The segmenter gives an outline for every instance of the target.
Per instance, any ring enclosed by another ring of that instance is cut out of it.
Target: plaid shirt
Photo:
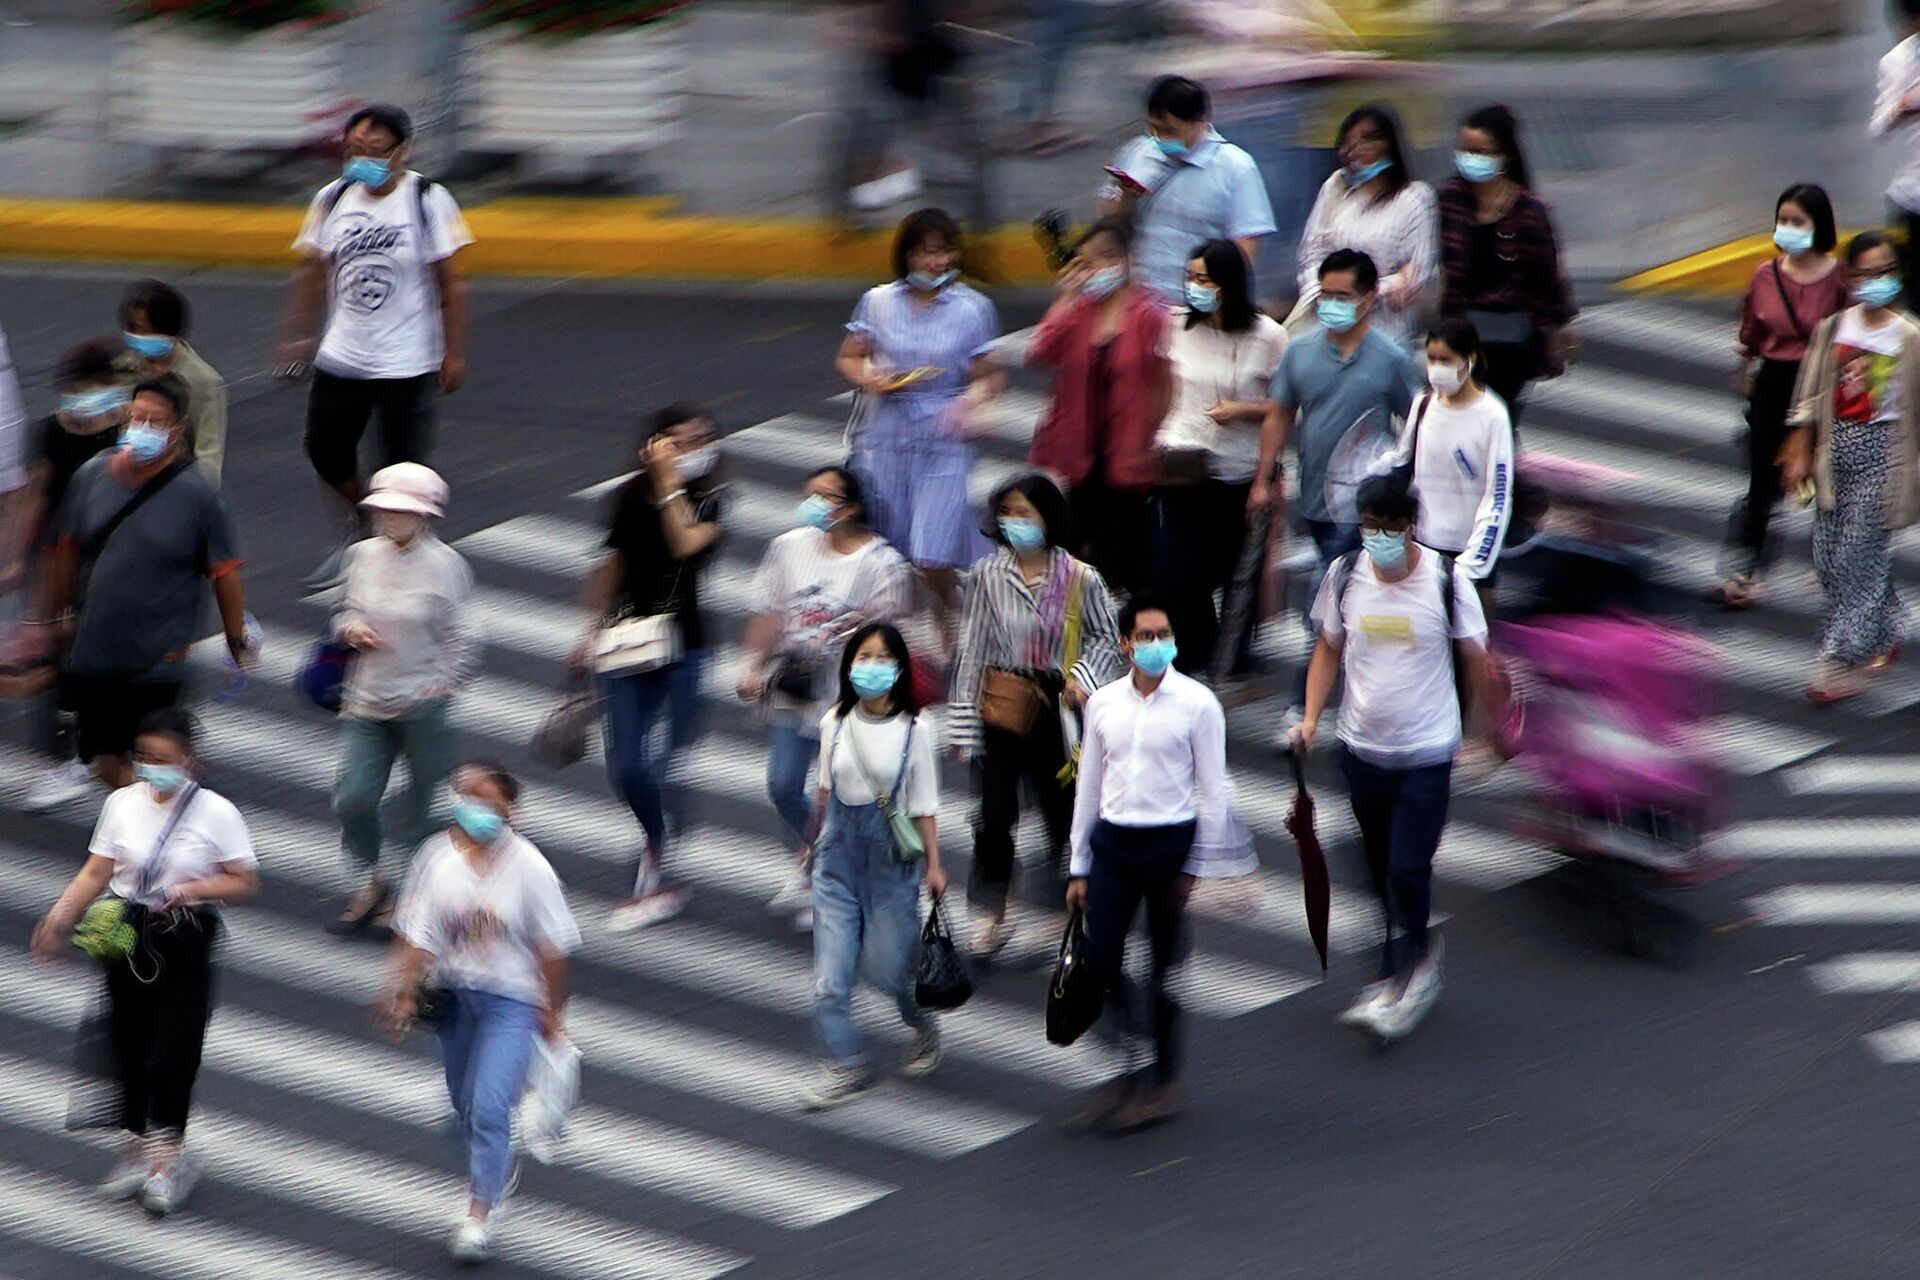
[[[1477,274],[1473,241],[1478,208],[1471,187],[1458,178],[1442,187],[1438,197],[1444,288],[1441,313],[1451,316],[1474,310],[1524,313],[1531,319],[1537,342],[1541,330],[1568,324],[1578,314],[1560,260],[1557,238],[1547,205],[1530,190],[1520,189],[1509,211],[1493,226],[1498,240],[1497,269],[1489,279]]]

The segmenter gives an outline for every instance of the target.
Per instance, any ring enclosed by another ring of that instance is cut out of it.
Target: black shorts
[[[359,445],[371,418],[378,418],[380,467],[403,461],[428,463],[439,394],[437,372],[404,379],[346,378],[315,369],[309,400],[304,448],[321,481],[337,487],[357,479]]]
[[[130,756],[141,721],[150,713],[175,706],[183,689],[182,682],[145,682],[125,678],[62,674],[60,690],[60,705],[75,716],[77,756],[88,763],[99,755]]]

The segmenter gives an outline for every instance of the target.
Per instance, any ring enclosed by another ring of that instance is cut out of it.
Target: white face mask
[[[1455,394],[1464,386],[1466,379],[1466,372],[1463,367],[1444,363],[1428,361],[1427,372],[1429,383],[1435,392],[1443,396]]]
[[[708,445],[695,450],[680,454],[677,460],[677,472],[682,479],[690,480],[702,478],[712,471],[718,460],[718,450],[716,445]]]

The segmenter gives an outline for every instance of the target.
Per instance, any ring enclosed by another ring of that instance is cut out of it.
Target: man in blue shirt
[[[1269,198],[1256,163],[1244,150],[1226,141],[1210,124],[1210,103],[1204,86],[1184,77],[1167,76],[1154,82],[1146,101],[1147,133],[1124,144],[1108,170],[1109,180],[1100,193],[1104,213],[1132,215],[1136,226],[1134,278],[1172,300],[1183,298],[1187,263],[1196,247],[1212,239],[1233,239],[1253,265],[1261,239],[1276,230]]]

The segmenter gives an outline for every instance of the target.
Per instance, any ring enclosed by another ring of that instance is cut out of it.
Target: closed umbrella
[[[1296,783],[1295,799],[1285,825],[1298,846],[1303,893],[1310,936],[1319,954],[1324,972],[1327,967],[1330,906],[1330,883],[1325,856],[1313,823],[1314,803],[1306,787],[1301,753],[1289,753]]]

